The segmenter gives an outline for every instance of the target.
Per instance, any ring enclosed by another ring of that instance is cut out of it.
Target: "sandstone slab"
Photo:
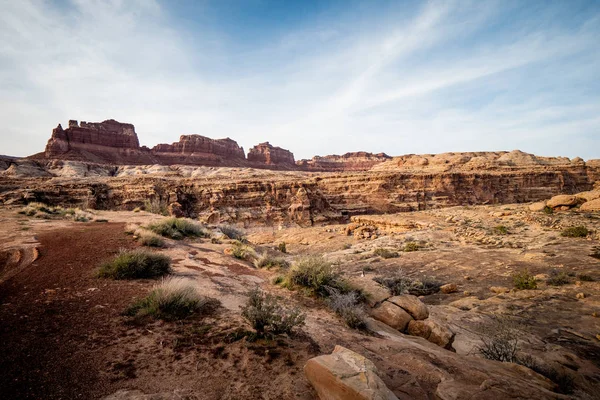
[[[600,198],[599,198],[589,201],[588,201],[581,205],[580,210],[583,211],[600,211]]]
[[[369,360],[361,355],[341,346],[337,345],[331,354],[316,357],[309,360],[304,367],[305,375],[317,392],[320,400],[397,400],[396,396],[387,387],[378,375],[378,371],[375,365]]]
[[[413,319],[420,320],[426,319],[430,315],[426,305],[418,298],[412,295],[404,294],[405,295],[395,296],[387,300],[387,301],[392,303],[405,310]]]
[[[375,319],[380,321],[399,331],[404,331],[409,323],[413,319],[410,314],[400,307],[386,300],[380,305],[378,307],[371,310],[371,314]]]
[[[577,200],[576,196],[572,195],[558,195],[551,198],[551,199],[547,201],[547,206],[554,208],[557,207],[565,206],[570,207],[576,205],[578,201]]]

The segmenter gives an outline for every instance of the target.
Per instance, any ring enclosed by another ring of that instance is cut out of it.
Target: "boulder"
[[[578,202],[576,196],[572,195],[558,195],[551,198],[551,199],[547,201],[547,206],[554,208],[564,206],[570,207],[575,206]]]
[[[600,199],[600,190],[591,190],[593,191],[588,191],[579,193],[575,195],[577,198],[588,202],[593,200]]]
[[[426,305],[417,297],[412,295],[404,294],[405,295],[395,296],[387,300],[387,301],[392,303],[405,310],[413,319],[420,320],[426,319],[430,315]]]
[[[542,202],[537,202],[530,205],[529,206],[529,210],[532,211],[537,212],[542,211],[544,210],[546,206],[546,202],[544,201],[540,201]]]
[[[371,314],[375,319],[380,321],[399,331],[404,331],[408,325],[408,324],[413,318],[405,310],[398,306],[388,301],[384,301],[381,305],[371,310]]]
[[[353,287],[360,288],[366,296],[366,300],[367,304],[371,307],[375,307],[387,299],[391,297],[389,290],[385,287],[378,283],[373,280],[373,276],[367,276],[362,277],[350,278],[349,282]]]
[[[599,198],[589,201],[588,201],[581,205],[580,210],[583,211],[600,211],[600,198]]]
[[[440,292],[447,294],[454,293],[458,291],[458,289],[457,285],[453,283],[449,283],[449,284],[442,285],[440,288]]]
[[[510,289],[506,287],[497,286],[493,286],[489,288],[490,291],[497,294],[501,294],[510,292]]]
[[[413,336],[417,336],[422,337],[439,346],[447,349],[451,349],[455,334],[447,327],[430,319],[425,320],[414,320],[409,323],[407,333]]]
[[[316,390],[321,400],[397,400],[396,396],[387,387],[378,375],[378,371],[375,365],[369,360],[361,355],[341,346],[336,345],[331,355],[324,355],[309,359],[304,368],[304,372],[308,380]]]

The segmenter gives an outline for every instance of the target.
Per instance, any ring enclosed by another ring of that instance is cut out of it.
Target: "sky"
[[[263,141],[291,150],[297,159],[356,151],[384,152],[391,155],[473,151],[522,150],[536,155],[600,158],[600,1],[567,0],[561,1],[462,0],[450,1],[359,1],[175,0],[0,0],[0,154],[24,156],[42,151],[54,127],[71,119],[96,122],[111,119],[134,124],[141,144],[173,143],[183,134],[198,134],[214,138],[231,137],[246,149]]]

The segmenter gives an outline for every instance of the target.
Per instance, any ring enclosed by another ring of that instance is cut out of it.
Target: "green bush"
[[[568,274],[563,271],[552,270],[550,273],[550,277],[546,280],[546,284],[554,286],[560,286],[565,285],[570,283],[570,279],[568,275]]]
[[[148,229],[162,236],[171,238],[179,241],[185,237],[204,237],[209,236],[204,230],[202,225],[191,220],[183,218],[173,218],[167,218],[152,224],[148,226]]]
[[[160,236],[153,233],[153,232],[141,230],[143,231],[139,232],[138,239],[139,243],[145,246],[151,247],[155,247],[160,248],[165,247],[165,243],[164,239]]]
[[[515,288],[522,290],[527,290],[527,289],[531,290],[537,288],[537,283],[533,275],[530,274],[528,270],[523,270],[513,275],[513,283]]]
[[[187,318],[193,315],[203,315],[213,312],[220,304],[217,300],[200,295],[191,282],[181,278],[172,278],[164,281],[160,284],[155,286],[148,296],[138,301],[128,308],[126,314],[137,318],[150,317],[157,319],[170,320],[179,320]]]
[[[261,254],[254,262],[255,267],[259,268],[263,268],[270,269],[275,267],[282,268],[288,268],[289,264],[284,258],[278,257],[274,257],[270,256],[266,253]]]
[[[552,215],[554,211],[553,208],[549,207],[550,206],[545,206],[543,210],[544,213],[550,215],[551,213]]]
[[[241,308],[243,317],[247,320],[259,336],[286,334],[290,334],[295,328],[304,324],[305,316],[297,308],[291,309],[286,308],[280,305],[278,300],[275,296],[265,293],[258,288],[251,290],[248,294],[248,300],[245,305]]]
[[[381,248],[376,248],[373,252],[374,255],[387,259],[390,258],[394,258],[399,257],[399,253],[395,251],[379,247]]]
[[[250,260],[256,257],[254,250],[248,245],[240,241],[236,241],[233,245],[232,250],[232,256],[238,259],[245,260]]]
[[[418,251],[419,249],[419,245],[415,242],[409,242],[407,243],[406,243],[404,248],[404,252],[409,252]]]
[[[418,296],[425,295],[430,295],[439,292],[442,283],[430,277],[423,277],[419,279],[415,279],[399,274],[397,276],[391,277],[375,277],[373,280],[388,288],[393,296],[404,294],[410,294]]]
[[[579,276],[578,274],[578,279],[581,281],[592,282],[596,280],[591,276],[586,274],[580,274]]]
[[[283,253],[287,253],[286,243],[284,242],[280,242],[277,247],[278,250]]]
[[[232,226],[227,225],[223,225],[219,227],[219,229],[222,233],[230,239],[239,241],[243,242],[246,240],[246,236],[244,232],[243,231]]]
[[[493,228],[494,233],[500,235],[505,235],[509,233],[507,227],[503,225],[498,225]]]
[[[143,250],[136,250],[132,251],[124,251],[111,261],[102,264],[98,275],[103,278],[122,279],[137,279],[154,278],[166,275],[171,271],[171,259],[164,255]]]
[[[588,229],[584,226],[576,226],[565,229],[561,232],[561,236],[566,237],[585,237],[590,233]]]
[[[317,256],[312,256],[300,260],[294,264],[287,274],[287,282],[289,286],[298,286],[306,288],[314,294],[320,296],[325,297],[329,296],[331,288],[339,290],[343,293],[350,291],[348,284],[342,279],[339,273],[335,270],[331,264],[321,257]]]

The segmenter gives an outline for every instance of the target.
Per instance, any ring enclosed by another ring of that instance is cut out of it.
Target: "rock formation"
[[[309,160],[300,160],[296,163],[302,170],[327,171],[357,171],[368,170],[378,164],[391,159],[392,158],[384,153],[375,154],[366,152],[352,152],[342,155],[338,155],[316,156]]]
[[[76,120],[70,120],[68,129],[63,129],[60,124],[52,131],[52,135],[46,146],[44,157],[48,159],[67,159],[103,163],[129,163],[136,164],[153,162],[148,152],[140,149],[138,138],[133,124],[121,123],[111,119],[100,123],[89,123],[82,121],[80,125]]]
[[[197,165],[222,165],[233,166],[244,165],[245,159],[245,154],[243,148],[238,145],[235,141],[229,138],[223,139],[213,139],[199,135],[182,135],[179,141],[172,144],[157,144],[151,151],[156,158],[159,164],[168,165],[178,164]]]
[[[287,166],[292,168],[296,165],[293,154],[288,150],[273,146],[268,141],[257,145],[250,149],[248,156],[248,161],[254,163],[269,165]]]

